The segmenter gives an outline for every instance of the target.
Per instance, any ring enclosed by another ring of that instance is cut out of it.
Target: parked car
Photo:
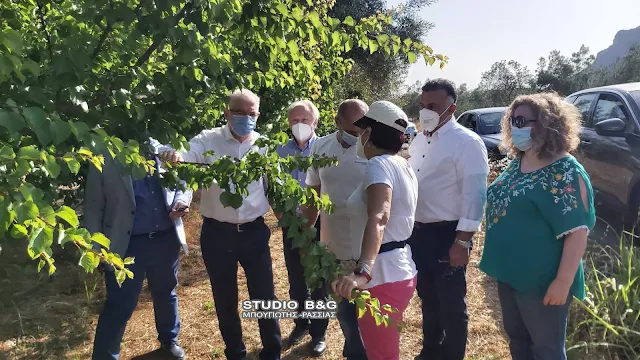
[[[405,143],[409,143],[415,138],[418,133],[417,129],[414,123],[410,122],[409,122],[406,130],[405,131]]]
[[[599,203],[624,215],[627,225],[633,225],[637,223],[640,204],[640,82],[599,87],[580,91],[567,97],[564,101],[574,104],[582,114],[584,124],[581,134],[581,144],[575,155],[588,172]]]
[[[484,142],[490,157],[495,158],[501,158],[505,156],[505,152],[499,149],[499,145],[501,141],[501,121],[505,114],[507,107],[495,107],[493,108],[485,108],[466,111],[459,116],[457,120],[459,124],[468,128],[478,134]]]

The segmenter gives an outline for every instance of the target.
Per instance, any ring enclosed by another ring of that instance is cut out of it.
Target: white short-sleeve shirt
[[[392,188],[392,194],[390,216],[383,234],[382,244],[395,241],[405,241],[410,237],[413,230],[415,215],[418,199],[418,183],[415,173],[407,161],[396,156],[388,155],[381,155],[370,159],[366,167],[365,178],[348,200],[348,207],[350,222],[350,233],[353,242],[361,246],[365,228],[368,219],[365,190],[373,184],[387,184]],[[372,281],[366,285],[370,288],[385,283],[389,283],[412,279],[417,273],[412,257],[411,249],[408,244],[406,247],[396,249],[377,255],[372,271]]]
[[[334,206],[334,212],[329,215],[323,212],[320,213],[321,221],[320,238],[336,256],[340,260],[355,260],[359,259],[362,244],[357,244],[350,239],[350,224],[347,212],[347,200],[363,179],[367,160],[356,156],[356,145],[345,149],[337,139],[337,131],[315,141],[311,148],[310,157],[315,154],[338,158],[338,164],[334,166],[329,166],[318,169],[308,168],[306,182],[307,186],[320,186],[321,194],[327,194]]]

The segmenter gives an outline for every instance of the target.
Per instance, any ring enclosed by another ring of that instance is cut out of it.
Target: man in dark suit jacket
[[[128,268],[134,273],[134,278],[125,280],[121,287],[117,283],[112,269],[105,268],[105,278],[107,294],[105,304],[99,318],[94,341],[93,360],[115,360],[119,358],[120,346],[127,323],[136,307],[145,276],[153,299],[156,325],[162,353],[171,359],[184,359],[184,350],[178,345],[177,338],[180,327],[176,290],[178,264],[181,245],[187,254],[186,238],[181,217],[187,213],[192,197],[191,191],[174,191],[162,187],[157,177],[149,175],[140,180],[132,180],[131,176],[125,174],[120,163],[107,155],[101,172],[92,166],[87,179],[84,206],[84,225],[91,232],[103,232],[111,241],[110,251],[123,257],[135,257],[135,263]],[[151,153],[156,155],[163,146],[151,138]],[[163,170],[157,157],[151,156],[156,162],[156,171],[161,174]]]

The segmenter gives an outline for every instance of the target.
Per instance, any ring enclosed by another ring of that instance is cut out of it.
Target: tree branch
[[[92,59],[95,59],[99,53],[103,44],[106,40],[109,34],[112,29],[112,24],[107,17],[107,25],[103,31],[101,35],[98,43],[92,54]],[[109,0],[109,6],[112,11],[113,9],[113,1]]]
[[[151,45],[135,63],[134,67],[139,67],[143,65],[147,61],[151,55],[160,45],[164,39],[164,37],[157,37]],[[187,2],[183,7],[174,17],[174,27],[186,14],[187,10],[193,6],[193,2]]]
[[[99,53],[102,47],[102,46],[109,34],[112,29],[112,25],[109,21],[100,38],[99,41],[92,54],[92,59],[95,59]]]
[[[50,56],[51,61],[53,58],[53,52],[52,47],[51,36],[46,27],[46,23],[45,22],[43,6],[41,2],[37,1],[39,17],[43,30],[45,33],[48,46],[48,49]]]

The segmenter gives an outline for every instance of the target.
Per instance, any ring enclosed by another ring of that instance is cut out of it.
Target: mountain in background
[[[640,26],[636,28],[628,30],[622,30],[617,33],[615,37],[612,45],[598,53],[593,66],[597,68],[605,68],[614,64],[618,59],[626,56],[633,45],[640,45]]]

